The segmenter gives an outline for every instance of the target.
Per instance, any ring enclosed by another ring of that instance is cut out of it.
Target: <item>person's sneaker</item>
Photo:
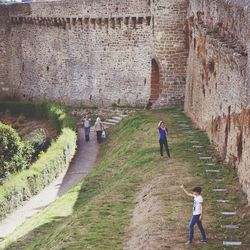
[[[190,241],[188,241],[184,244],[187,245],[191,245],[193,243]]]
[[[201,240],[200,242],[204,244],[208,243],[207,242],[207,240]]]

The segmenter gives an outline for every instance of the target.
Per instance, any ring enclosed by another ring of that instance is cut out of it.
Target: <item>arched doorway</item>
[[[159,67],[155,59],[152,59],[151,66],[151,91],[150,102],[152,103],[156,101],[159,97],[160,91],[160,86],[159,79],[160,81],[159,71]]]

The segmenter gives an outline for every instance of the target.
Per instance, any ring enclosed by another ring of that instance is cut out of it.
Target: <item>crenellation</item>
[[[101,17],[95,18],[97,17],[42,17],[38,16],[38,17],[15,16],[11,16],[10,19],[12,24],[15,25],[29,24],[43,26],[41,25],[48,26],[52,26],[65,28],[66,24],[69,28],[79,25],[83,27],[85,25],[86,29],[90,27],[94,29],[103,27],[115,29],[116,28],[121,28],[122,22],[126,25],[131,25],[135,29],[137,25],[142,25],[145,23],[150,26],[151,22],[151,16],[135,16],[115,17],[105,18]]]

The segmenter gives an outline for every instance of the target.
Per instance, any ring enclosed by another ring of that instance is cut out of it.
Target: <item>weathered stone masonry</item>
[[[9,46],[8,41],[9,32],[8,11],[6,7],[2,7],[1,9],[0,7],[0,97],[5,95],[9,90],[9,83],[8,79],[9,73],[9,50],[8,52]]]
[[[86,103],[107,104],[116,103],[121,104],[146,105],[150,100],[155,106],[170,105],[182,105],[184,101],[184,92],[186,68],[185,27],[186,8],[185,1],[148,1],[144,0],[136,1],[131,0],[123,2],[117,0],[109,1],[93,1],[70,1],[13,5],[9,10],[9,21],[11,25],[10,35],[11,55],[9,79],[9,94],[23,98],[34,99],[47,99],[72,103],[82,102]],[[157,63],[159,79],[151,88],[153,60]],[[164,40],[163,48],[161,44]]]
[[[246,1],[230,1],[199,0],[190,2],[188,14],[189,32],[189,50],[185,104],[185,110],[202,129],[206,130],[210,138],[216,145],[223,159],[231,162],[237,166],[240,180],[250,202],[250,100],[249,96],[250,82],[249,58],[250,46],[250,40],[249,3]]]

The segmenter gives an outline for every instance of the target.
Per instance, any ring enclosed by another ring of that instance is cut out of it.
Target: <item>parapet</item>
[[[121,28],[122,24],[127,25],[131,25],[134,29],[138,25],[144,24],[149,25],[151,24],[151,16],[126,16],[104,17],[48,17],[44,17],[14,16],[10,16],[11,23],[15,25],[30,24],[44,26],[55,26],[60,27],[66,29],[70,29],[75,26],[79,26],[82,28],[94,28],[92,29],[101,28]]]

